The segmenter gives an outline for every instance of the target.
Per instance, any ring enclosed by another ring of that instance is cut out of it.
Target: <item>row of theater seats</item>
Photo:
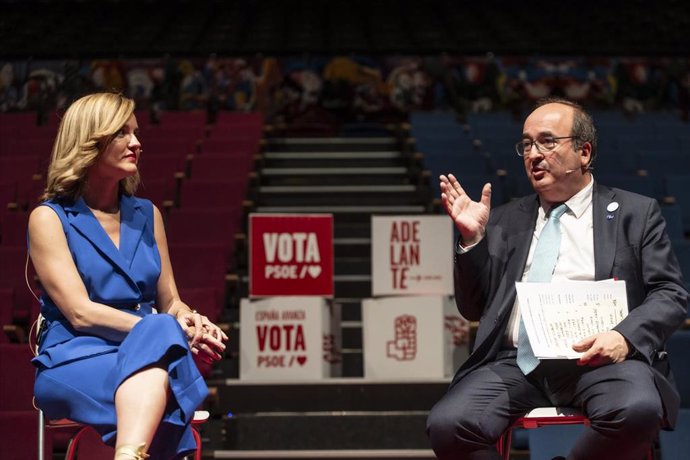
[[[52,117],[47,126],[35,127],[36,114],[30,113],[11,115],[0,115],[0,323],[3,327],[0,337],[0,368],[4,369],[0,387],[0,432],[13,434],[9,436],[0,436],[0,451],[4,457],[22,460],[38,459],[38,412],[33,405],[33,385],[35,369],[30,361],[33,356],[32,345],[28,342],[28,326],[39,313],[38,302],[33,296],[25,280],[26,252],[27,197],[40,195],[44,182],[43,172],[48,161],[57,126],[57,117]],[[34,273],[29,263],[26,276],[35,292]],[[49,437],[46,444],[46,458],[50,458],[53,438]],[[11,341],[22,343],[7,343]]]
[[[140,160],[141,184],[136,195],[151,199],[163,212],[174,271],[183,299],[216,322],[220,319],[225,303],[225,275],[233,266],[235,235],[242,230],[243,207],[249,176],[254,166],[254,159],[259,150],[263,129],[263,120],[259,114],[220,113],[214,125],[206,125],[206,114],[202,112],[162,113],[159,124],[151,124],[146,113],[138,114],[139,137],[143,150]],[[27,284],[37,293],[40,287],[34,283],[35,275],[30,264],[25,281],[26,249],[26,230],[29,212],[39,201],[38,197],[45,184],[45,167],[48,163],[52,140],[57,130],[57,122],[39,127],[34,126],[34,116],[23,114],[0,115],[0,155],[1,169],[0,190],[9,192],[0,196],[0,320],[10,334],[0,334],[0,341],[23,341],[29,326],[38,313],[37,302]]]
[[[33,282],[35,275],[31,266],[27,265],[26,232],[28,217],[27,209],[29,202],[36,203],[45,183],[45,173],[59,120],[57,114],[53,114],[46,125],[36,126],[36,115],[32,113],[20,113],[16,114],[0,114],[0,322],[4,328],[0,336],[0,343],[5,343],[10,341],[25,342],[30,324],[39,312],[38,303],[34,296],[37,291]],[[28,351],[27,345],[21,345]]]
[[[38,412],[33,406],[33,396],[34,368],[30,361],[33,356],[28,344],[0,343],[0,367],[3,371],[3,376],[0,380],[0,425],[0,451],[3,458],[18,460],[35,460],[38,456]],[[46,458],[51,458],[50,453],[52,449],[53,438],[48,436],[46,446]],[[65,440],[56,440],[56,443],[64,443]]]

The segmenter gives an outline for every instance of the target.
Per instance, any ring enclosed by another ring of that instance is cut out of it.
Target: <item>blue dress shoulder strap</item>
[[[67,234],[70,228],[65,210],[61,204],[54,200],[46,200],[39,205],[41,206],[45,206],[49,207],[55,211],[60,220],[62,225],[63,231]]]

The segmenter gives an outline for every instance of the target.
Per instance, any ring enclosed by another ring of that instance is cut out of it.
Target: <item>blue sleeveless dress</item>
[[[37,373],[34,391],[37,404],[49,419],[68,418],[94,427],[108,444],[114,445],[116,433],[115,393],[119,385],[132,374],[155,363],[168,369],[171,397],[161,423],[149,449],[152,460],[178,458],[196,449],[190,425],[195,409],[206,399],[208,389],[193,360],[184,332],[173,316],[166,314],[152,314],[156,295],[156,287],[161,268],[160,257],[154,236],[153,206],[150,201],[133,197],[122,196],[120,201],[121,217],[120,245],[118,249],[82,199],[66,204],[50,200],[42,204],[53,209],[60,218],[71,254],[91,300],[143,317],[121,343],[75,331],[46,293],[41,297],[41,310],[45,323],[39,339],[39,354],[33,360]]]

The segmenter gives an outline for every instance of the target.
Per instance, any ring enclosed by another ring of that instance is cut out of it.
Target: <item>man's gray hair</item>
[[[559,97],[546,97],[538,100],[535,105],[534,109],[538,108],[544,105],[553,103],[565,105],[573,108],[574,112],[572,131],[570,135],[574,137],[573,142],[576,149],[580,149],[587,141],[592,145],[590,162],[586,167],[590,170],[594,169],[592,165],[596,159],[597,151],[597,133],[591,115],[585,111],[581,105],[575,102]]]

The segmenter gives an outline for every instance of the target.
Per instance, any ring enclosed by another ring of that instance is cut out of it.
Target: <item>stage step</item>
[[[430,409],[446,391],[451,379],[401,380],[390,381],[359,378],[330,378],[322,380],[304,380],[288,382],[252,381],[236,379],[211,379],[206,382],[217,397],[217,404],[236,415],[275,412],[323,412],[400,411],[422,411]]]
[[[379,151],[397,151],[401,149],[401,143],[396,137],[349,137],[345,138],[341,137],[327,138],[293,138],[269,138],[265,140],[265,147],[266,151],[277,152],[324,152],[331,151],[335,152],[350,151],[362,152]]]
[[[428,203],[428,190],[411,184],[373,185],[368,184],[364,185],[354,185],[270,186],[259,187],[255,202],[257,206],[288,206],[297,203],[304,205],[326,205],[330,206],[346,204],[353,205],[365,203],[369,205],[389,206],[401,203],[424,205]]]
[[[372,167],[383,167],[406,166],[408,160],[400,151],[358,152],[317,152],[266,152],[260,158],[262,166],[272,168],[287,167],[291,168],[300,167],[312,167],[318,163],[320,167],[347,167],[359,164],[364,163]]]
[[[340,460],[351,459],[366,460],[389,459],[425,460],[436,458],[430,449],[352,449],[350,450],[300,450],[278,451],[274,450],[248,451],[234,451],[218,450],[214,452],[212,458],[223,459],[250,460],[289,459],[296,460],[327,459]]]
[[[343,234],[338,232],[338,227],[345,223],[369,224],[371,220],[372,215],[407,215],[428,214],[428,206],[411,204],[413,205],[402,204],[392,205],[373,205],[361,204],[359,205],[328,205],[314,206],[306,205],[302,206],[298,205],[290,206],[257,206],[254,210],[255,212],[266,213],[333,214],[335,230],[336,235]]]
[[[256,450],[265,449],[268,444],[273,450],[360,449],[419,449],[428,448],[429,442],[425,432],[427,413],[423,411],[410,412],[400,411],[381,413],[368,411],[359,413],[336,412],[308,413],[304,412],[237,415],[226,420],[226,437],[225,448],[232,450]]]
[[[223,408],[225,415],[214,420],[208,434],[213,434],[210,447],[217,451],[258,451],[267,450],[304,451],[391,450],[423,450],[428,448],[425,426],[428,411],[447,390],[449,379],[397,381],[382,381],[360,378],[332,378],[318,381],[274,382],[243,381],[236,379],[215,379],[208,382],[217,407]]]

